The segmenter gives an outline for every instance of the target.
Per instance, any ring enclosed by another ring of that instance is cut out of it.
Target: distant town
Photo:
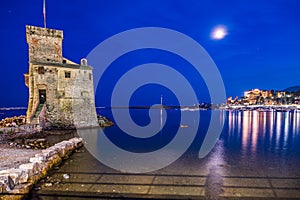
[[[295,86],[295,89],[285,90],[286,91],[265,90],[255,89],[244,91],[244,95],[240,98],[237,96],[233,98],[234,97],[231,97],[227,98],[226,105],[242,105],[246,106],[251,105],[283,105],[300,104],[300,88],[298,91]]]
[[[193,106],[178,106],[183,110],[199,110],[197,109],[204,110],[214,109],[229,110],[255,110],[268,111],[272,110],[279,111],[300,110],[300,86],[296,86],[281,90],[272,90],[274,89],[269,90],[253,89],[247,90],[243,92],[243,96],[240,97],[236,96],[235,97],[229,96],[223,104],[213,104],[204,102]]]

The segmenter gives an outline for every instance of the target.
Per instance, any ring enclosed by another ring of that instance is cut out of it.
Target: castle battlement
[[[63,31],[46,28],[31,26],[26,26],[26,40],[28,44],[29,50],[29,62],[35,62],[33,61],[42,62],[54,62],[61,63],[63,62],[62,53],[62,49]]]
[[[59,30],[47,28],[38,27],[34,26],[26,25],[26,35],[38,35],[42,36],[55,37],[63,39],[63,31],[61,30]]]

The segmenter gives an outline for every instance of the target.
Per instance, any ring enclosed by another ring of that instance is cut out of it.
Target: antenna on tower
[[[44,24],[44,28],[46,28],[46,0],[43,0],[43,10]]]

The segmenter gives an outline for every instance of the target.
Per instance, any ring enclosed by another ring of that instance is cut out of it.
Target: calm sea
[[[247,175],[255,173],[276,176],[282,175],[287,176],[300,176],[300,111],[279,112],[273,111],[266,112],[258,111],[219,111],[219,121],[225,123],[221,134],[209,157],[211,162],[215,162],[222,166],[227,166],[227,170],[223,172],[236,174],[236,170]],[[185,125],[180,122],[181,117],[183,112],[191,113],[199,111],[182,111],[179,109],[171,109],[162,114],[165,122],[160,131],[150,137],[138,138],[125,133],[118,125],[105,129],[105,134],[113,143],[126,150],[139,153],[150,152],[162,148],[174,139],[178,129],[182,128],[181,125]],[[200,111],[200,122],[197,134],[186,154],[193,160],[199,160],[197,156],[209,125],[211,115],[211,111]],[[128,111],[134,122],[140,126],[146,126],[152,122],[147,109],[132,109]],[[26,114],[26,109],[20,110],[0,110],[0,118],[9,117],[17,115]],[[98,113],[113,120],[112,109],[97,109]],[[151,116],[161,120],[161,114],[158,109]],[[195,123],[191,117],[187,126],[193,126]],[[122,109],[117,109],[116,112],[123,112]],[[188,134],[189,127],[186,129]]]
[[[0,120],[1,120],[7,117],[11,117],[15,116],[26,115],[27,108],[22,108],[18,109],[12,108],[0,108]]]
[[[220,123],[224,121],[224,126],[219,138],[212,151],[203,161],[201,166],[205,165],[209,168],[216,165],[224,167],[223,175],[235,175],[237,174],[246,176],[259,174],[265,176],[300,176],[300,111],[277,112],[275,111],[215,111],[218,112]],[[180,109],[172,109],[163,114],[168,115],[162,130],[155,135],[147,139],[132,137],[125,133],[117,126],[105,129],[106,136],[117,145],[123,149],[135,152],[150,152],[162,148],[174,139],[174,135],[180,127],[180,118],[182,113],[187,112],[191,113],[199,111],[185,111],[181,112]],[[190,164],[194,163],[197,167],[199,163],[198,152],[201,146],[210,122],[211,111],[200,111],[200,121],[198,131],[193,143],[182,157]],[[138,109],[131,109],[129,112],[135,123],[141,126],[145,126],[150,123],[150,119],[148,110]],[[112,111],[109,109],[98,109],[99,114],[112,118]],[[160,117],[158,110],[155,116]],[[188,125],[193,127],[193,122]],[[186,129],[188,134],[189,127]],[[191,117],[190,121],[194,120]]]

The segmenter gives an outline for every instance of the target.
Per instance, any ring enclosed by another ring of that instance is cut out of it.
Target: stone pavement
[[[83,199],[87,198],[106,199],[139,199],[143,198],[162,199],[290,199],[300,199],[300,178],[299,174],[293,175],[285,173],[280,174],[273,171],[266,173],[263,170],[257,171],[249,169],[236,169],[218,162],[214,157],[217,153],[214,153],[206,158],[195,163],[185,160],[179,160],[164,169],[152,173],[140,174],[136,174],[122,173],[109,168],[101,164],[89,154],[85,148],[81,148],[78,152],[74,154],[61,166],[55,170],[44,180],[39,183],[31,193],[30,199]],[[67,178],[63,177],[67,174]]]
[[[18,148],[8,144],[0,144],[0,170],[3,170],[19,166],[21,164],[23,164],[29,162],[29,159],[32,157],[36,154],[41,152],[41,150],[27,149],[22,148]]]

